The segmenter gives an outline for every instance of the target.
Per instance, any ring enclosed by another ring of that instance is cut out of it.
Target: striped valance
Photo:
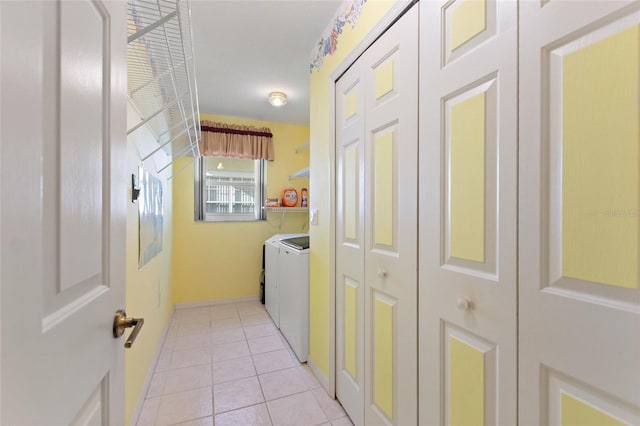
[[[274,159],[273,136],[269,128],[263,127],[259,128],[248,126],[220,123],[206,120],[201,120],[201,127],[202,134],[200,142],[200,153],[205,156],[223,157],[249,159],[264,159],[272,161]]]

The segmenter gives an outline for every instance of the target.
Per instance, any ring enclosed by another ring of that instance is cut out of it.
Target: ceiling
[[[225,1],[190,0],[199,104],[201,113],[225,115],[268,121],[309,125],[309,66],[311,53],[342,2],[334,0],[289,0],[283,1],[261,0],[242,0]],[[267,103],[268,94],[273,91],[284,91],[288,97],[288,102],[284,107],[276,108]]]

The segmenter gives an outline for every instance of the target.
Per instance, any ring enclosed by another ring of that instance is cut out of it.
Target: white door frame
[[[336,182],[336,150],[335,123],[336,103],[335,94],[336,82],[339,78],[373,43],[381,35],[406,11],[410,9],[417,0],[397,0],[396,2],[368,33],[345,58],[330,74],[327,88],[329,95],[329,126],[330,182],[331,193],[330,198],[330,238],[329,305],[330,309],[329,316],[329,372],[328,383],[324,383],[326,390],[331,397],[335,397],[336,385],[336,254],[335,246],[336,242],[336,206],[337,202],[336,195],[337,191]]]

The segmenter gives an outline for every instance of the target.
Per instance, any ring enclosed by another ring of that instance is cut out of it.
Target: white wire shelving
[[[190,10],[188,0],[128,0],[128,45],[127,54],[128,80],[127,84],[129,101],[139,120],[133,123],[129,122],[128,134],[132,134],[145,126],[157,141],[157,145],[152,146],[138,147],[142,162],[154,157],[157,173],[162,172],[170,167],[177,158],[191,157],[192,161],[200,156],[198,145],[200,137],[199,109],[194,61]],[[172,176],[180,171],[173,171]]]

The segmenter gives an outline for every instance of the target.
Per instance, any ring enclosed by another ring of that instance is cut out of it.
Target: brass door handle
[[[135,327],[125,342],[125,348],[129,348],[132,346],[144,323],[144,318],[127,318],[125,310],[118,310],[115,315],[114,319],[113,328],[113,334],[114,338],[118,338],[123,335],[125,328]]]

